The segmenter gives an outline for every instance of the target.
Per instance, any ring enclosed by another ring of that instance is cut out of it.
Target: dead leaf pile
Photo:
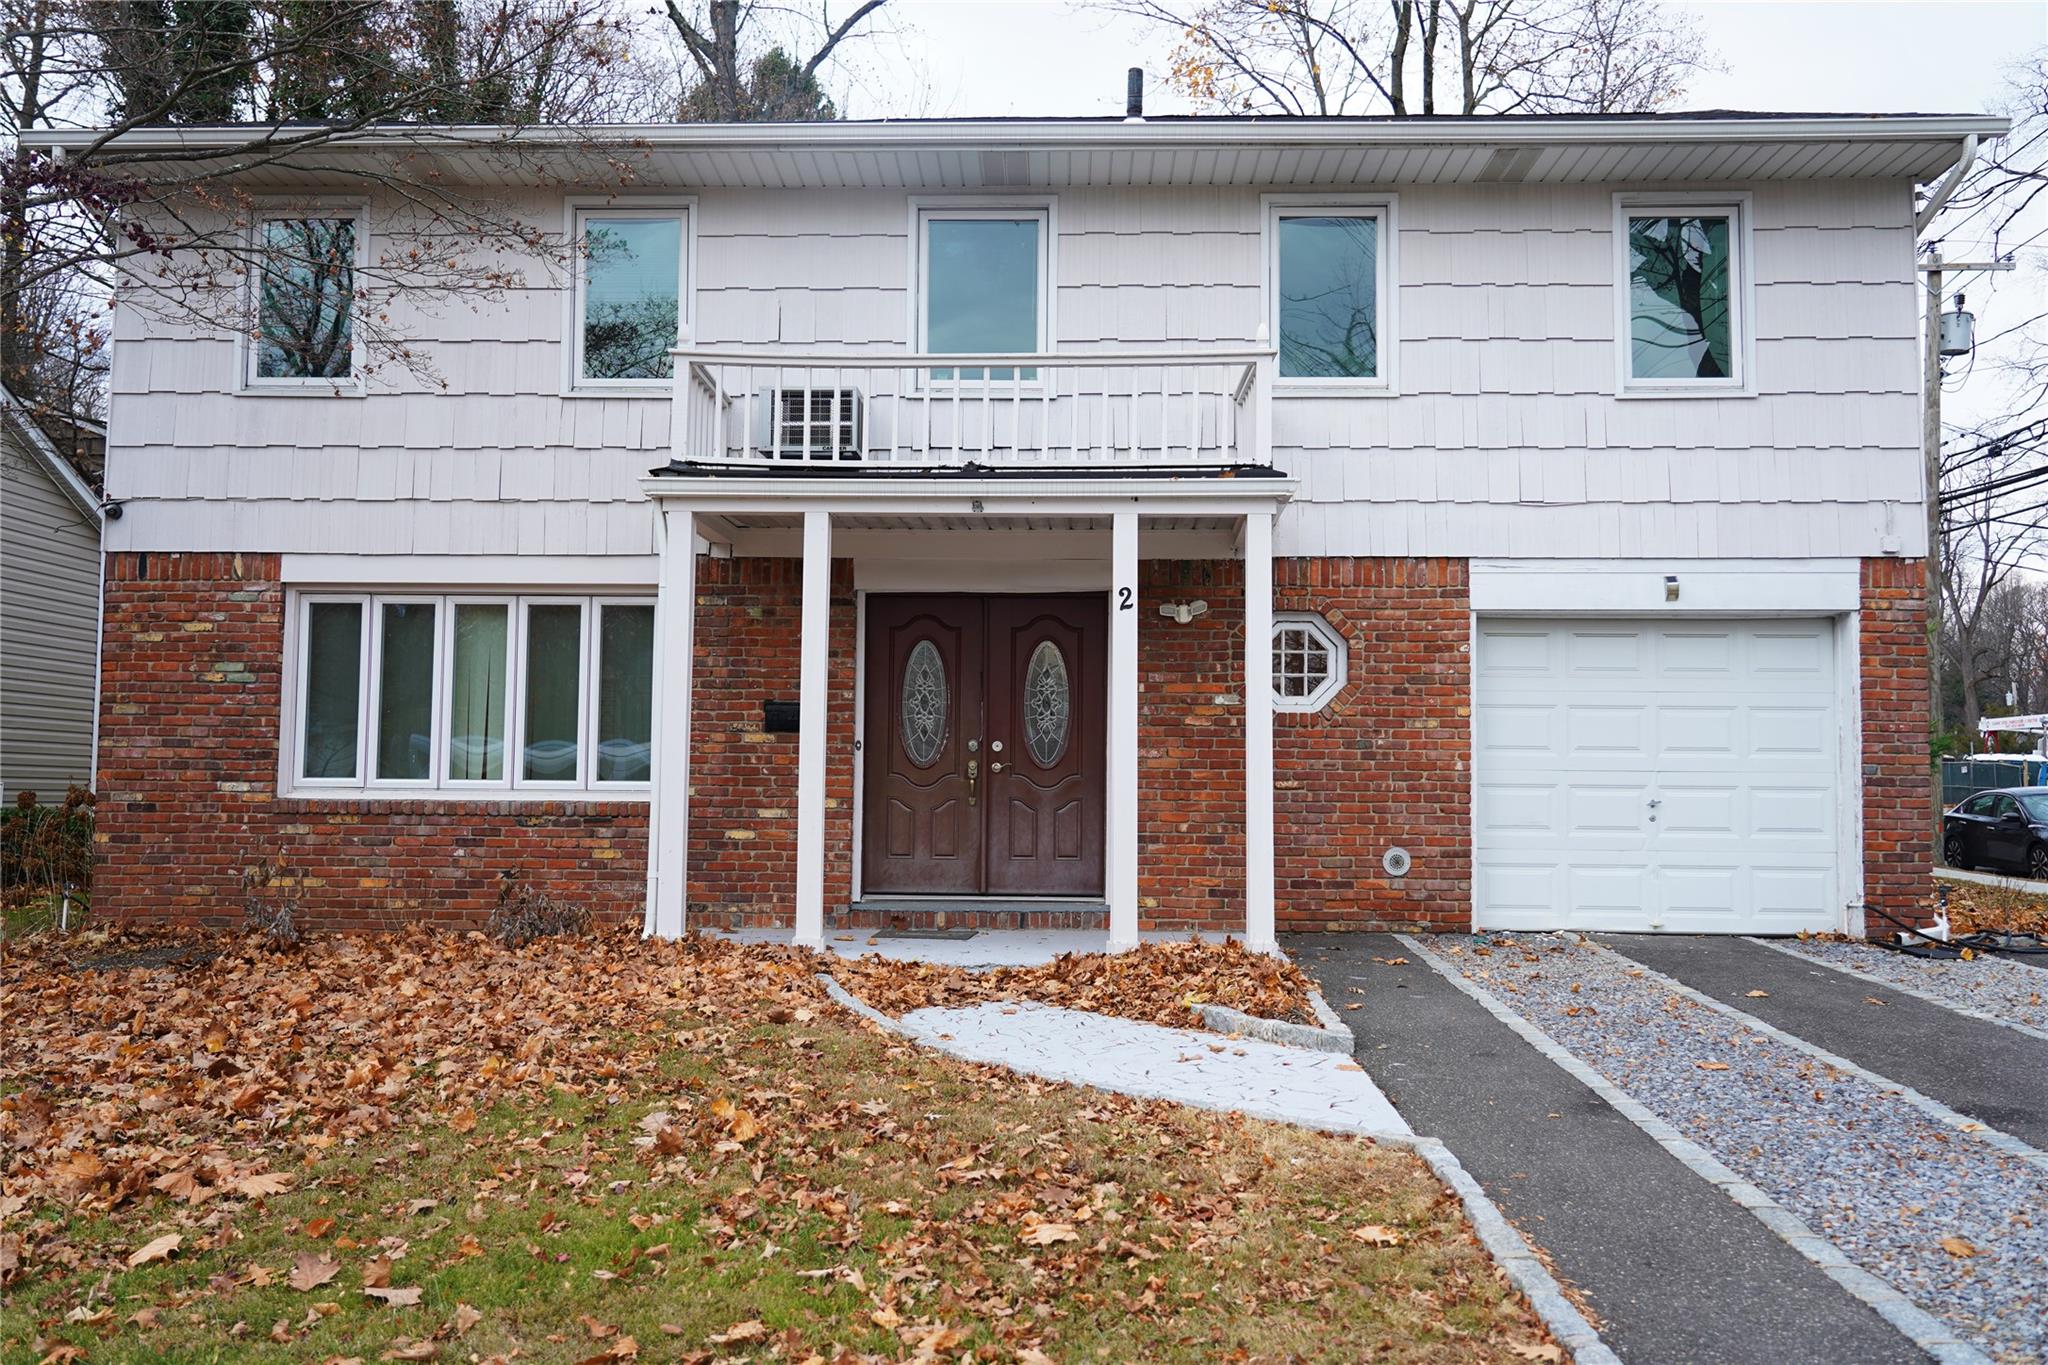
[[[1950,883],[1947,906],[1953,933],[1960,936],[1977,933],[2029,933],[2048,938],[2048,895],[2023,892],[2001,887],[1964,883]]]
[[[834,974],[851,992],[887,1014],[899,1016],[924,1007],[1025,1000],[1176,1027],[1197,1025],[1191,1004],[1216,1003],[1256,1017],[1297,1022],[1315,1022],[1308,1000],[1311,982],[1293,962],[1251,951],[1235,939],[1220,943],[1192,940],[1148,943],[1123,954],[1067,954],[1044,966],[999,968],[981,973],[927,963],[891,961],[871,956],[832,965]]]

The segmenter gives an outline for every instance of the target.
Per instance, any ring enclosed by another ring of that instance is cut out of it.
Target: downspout
[[[1979,142],[1977,133],[1965,136],[1958,162],[1937,186],[1926,203],[1918,213],[1915,220],[1916,237],[1925,232],[1937,214],[1943,209],[1973,165]]]

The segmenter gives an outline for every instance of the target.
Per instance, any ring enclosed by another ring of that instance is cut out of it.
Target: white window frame
[[[1057,202],[1051,198],[1037,197],[1008,201],[1000,198],[952,199],[913,196],[910,200],[909,334],[915,354],[930,354],[927,308],[929,294],[927,228],[931,221],[1002,221],[1032,218],[1039,223],[1038,277],[1039,281],[1037,355],[1051,355],[1056,349],[1057,328],[1053,311],[1058,292],[1055,283]],[[1044,378],[999,380],[938,379],[927,373],[919,376],[919,383],[940,391],[964,388],[978,392],[985,384],[1028,393],[1044,383]]]
[[[678,219],[680,223],[679,243],[678,330],[679,345],[694,339],[697,266],[696,201],[693,196],[630,197],[614,198],[579,196],[565,199],[565,238],[571,249],[571,286],[565,291],[567,340],[564,349],[563,397],[636,394],[669,395],[674,378],[632,379],[586,378],[583,373],[583,309],[587,280],[586,259],[581,246],[586,218],[655,220]]]
[[[1266,333],[1276,351],[1280,342],[1279,272],[1280,266],[1279,228],[1282,219],[1312,217],[1371,217],[1378,223],[1375,292],[1379,312],[1377,375],[1371,378],[1281,377],[1275,364],[1274,392],[1276,396],[1323,395],[1390,397],[1398,395],[1399,313],[1398,280],[1398,196],[1393,194],[1337,195],[1304,193],[1262,195],[1261,272]]]
[[[655,594],[588,594],[475,592],[401,588],[385,591],[295,590],[288,598],[284,699],[281,715],[279,791],[286,796],[459,800],[648,799],[652,781],[601,781],[596,778],[597,674],[601,612],[605,606],[658,606]],[[378,684],[383,652],[382,608],[398,604],[432,604],[435,609],[432,739],[434,756],[431,779],[384,779],[377,776]],[[505,606],[508,620],[505,752],[499,780],[460,780],[450,777],[451,689],[456,611],[465,606]],[[542,605],[572,605],[580,608],[577,743],[577,777],[572,781],[523,778],[523,754],[527,707],[525,683],[528,609]],[[303,777],[309,647],[310,607],[323,603],[353,604],[361,609],[358,649],[358,714],[354,776],[346,779]]]
[[[1348,641],[1323,615],[1311,612],[1275,612],[1269,642],[1269,655],[1279,647],[1279,637],[1284,629],[1305,629],[1322,641],[1331,660],[1331,674],[1310,693],[1301,697],[1285,697],[1275,688],[1271,697],[1276,711],[1294,713],[1321,712],[1343,690],[1348,680]]]
[[[589,786],[601,790],[646,788],[648,783],[599,779],[598,775],[599,711],[602,698],[600,683],[603,663],[603,615],[608,608],[627,606],[656,608],[656,599],[651,596],[600,595],[587,599],[591,618],[588,624],[589,664],[586,680],[589,696],[584,708],[584,751],[587,756]],[[650,656],[650,671],[658,662],[658,658]],[[650,778],[652,771],[652,752],[650,735]],[[656,685],[650,677],[650,690]]]
[[[285,694],[293,700],[287,734],[288,743],[280,746],[288,757],[289,784],[296,788],[326,791],[353,789],[362,786],[367,763],[367,736],[363,716],[366,704],[363,693],[359,690],[355,759],[352,778],[326,778],[305,776],[305,719],[309,713],[307,693],[310,686],[310,671],[298,667]],[[366,686],[371,632],[369,601],[362,594],[316,593],[296,597],[293,628],[289,635],[297,661],[310,658],[311,607],[323,604],[346,604],[359,606],[358,671],[359,688]]]
[[[509,696],[514,703],[514,719],[511,732],[511,752],[518,769],[512,775],[513,786],[527,789],[561,791],[584,789],[593,766],[586,735],[591,723],[590,710],[595,695],[591,685],[590,666],[593,649],[591,637],[593,611],[589,597],[538,595],[519,598],[520,619],[513,634],[516,676]],[[577,652],[578,670],[576,725],[577,762],[575,778],[566,780],[532,779],[524,775],[524,753],[529,701],[527,684],[530,614],[535,607],[570,606],[579,607]]]
[[[359,301],[352,295],[350,326],[350,374],[345,377],[260,377],[257,372],[260,356],[261,261],[265,252],[264,227],[269,221],[296,219],[348,219],[354,223],[354,285],[358,291],[369,264],[369,229],[367,200],[319,198],[310,200],[259,200],[252,213],[247,238],[251,261],[243,291],[243,325],[238,346],[239,392],[272,395],[361,396],[366,392],[355,315]]]
[[[1731,193],[1676,192],[1664,193],[1619,192],[1613,196],[1613,286],[1615,294],[1615,335],[1616,396],[1622,398],[1721,397],[1755,397],[1754,276],[1751,196],[1747,191]],[[1730,348],[1736,374],[1726,379],[1635,379],[1630,372],[1632,356],[1632,291],[1627,228],[1631,217],[1688,216],[1725,216],[1730,219],[1731,267],[1734,276],[1729,293],[1735,313],[1730,326]]]
[[[443,697],[436,718],[438,737],[434,772],[441,791],[457,793],[503,793],[512,790],[517,747],[513,698],[521,688],[518,672],[518,637],[521,627],[519,599],[511,594],[487,593],[452,593],[443,597],[443,619],[436,671]],[[452,777],[452,681],[457,610],[466,606],[502,606],[507,610],[506,657],[507,696],[504,703],[505,749],[499,779],[457,779]]]
[[[442,666],[443,617],[448,609],[445,600],[426,595],[394,594],[373,596],[366,613],[375,618],[369,624],[369,663],[363,681],[373,694],[362,704],[367,723],[366,754],[361,770],[366,786],[418,789],[431,789],[435,786],[445,720],[443,697],[445,685]],[[429,773],[425,779],[384,779],[375,770],[381,746],[381,716],[375,693],[380,686],[384,647],[382,624],[384,607],[394,605],[431,605],[434,609],[433,651],[429,662],[431,703]]]

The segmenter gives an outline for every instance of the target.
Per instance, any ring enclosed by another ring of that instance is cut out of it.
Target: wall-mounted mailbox
[[[763,700],[763,727],[766,733],[798,733],[800,729],[800,704],[796,701]]]

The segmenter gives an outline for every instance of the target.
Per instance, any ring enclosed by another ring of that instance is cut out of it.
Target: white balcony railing
[[[677,400],[673,406],[673,439],[676,458],[701,462],[802,462],[909,467],[1034,464],[1048,466],[1207,466],[1269,463],[1273,351],[1269,348],[981,355],[850,352],[821,353],[748,346],[696,346],[685,340],[676,350]]]

